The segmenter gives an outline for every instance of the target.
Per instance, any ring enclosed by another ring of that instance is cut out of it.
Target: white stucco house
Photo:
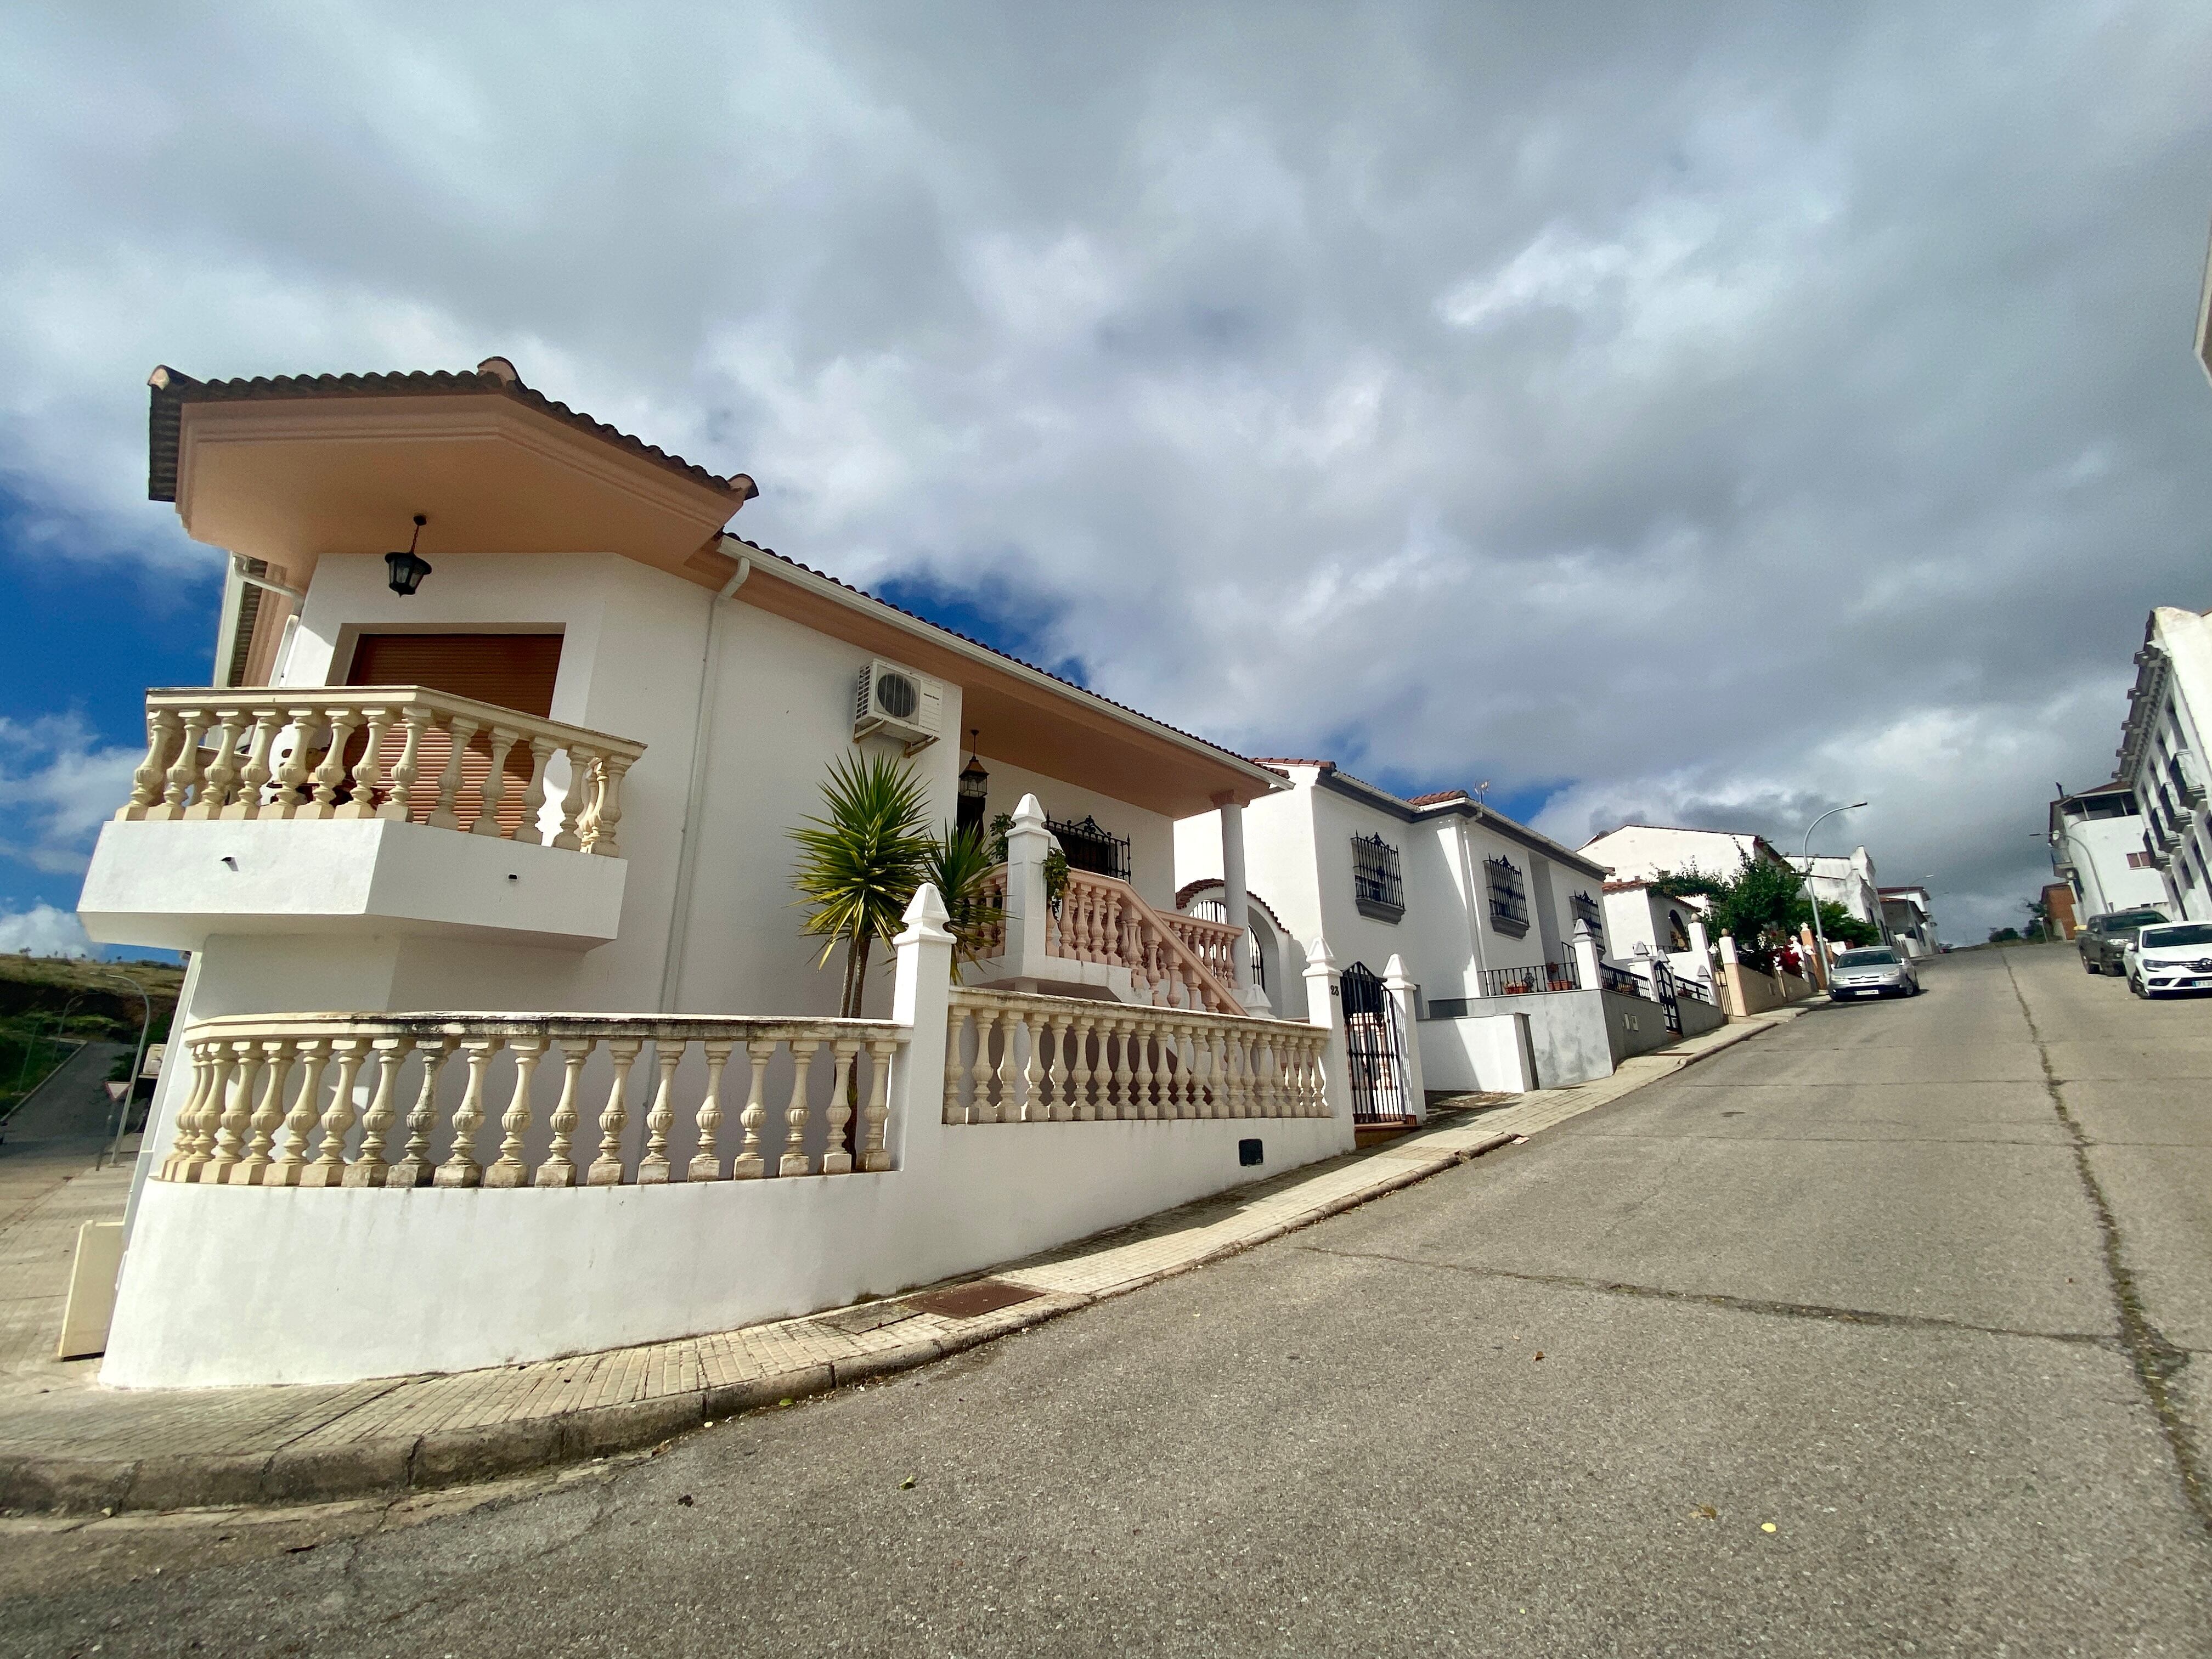
[[[1282,1019],[1252,983],[1238,895],[1213,919],[1177,911],[1179,823],[1212,813],[1220,863],[1238,860],[1239,808],[1290,791],[1281,775],[946,630],[726,532],[753,481],[711,473],[550,401],[495,358],[471,371],[200,382],[164,368],[152,378],[149,495],[233,559],[210,684],[149,692],[146,757],[93,854],[79,913],[94,939],[191,953],[134,1199],[103,1379],[126,1385],[324,1381],[500,1364],[729,1328],[964,1273],[1352,1145],[1330,958],[1289,962]],[[943,823],[1012,819],[995,887],[1005,920],[955,979],[943,905],[923,888],[896,951],[879,951],[860,1019],[838,1019],[839,973],[799,932],[791,839],[841,756],[903,755]],[[1056,904],[1047,902],[1044,866],[1055,841],[1072,866]]]
[[[2147,825],[2133,790],[2115,781],[2088,790],[2071,793],[2062,788],[2048,808],[2048,837],[2054,874],[2072,890],[2080,920],[2145,906],[2169,906],[2173,901],[2149,847]]]
[[[1861,845],[1848,855],[1790,856],[1788,861],[1802,876],[1809,874],[1809,885],[1821,902],[1839,905],[1847,915],[1887,935],[1887,932],[1875,864],[1867,848]]]
[[[1881,887],[1880,896],[1885,928],[1893,946],[1905,956],[1916,957],[1935,955],[1941,949],[1932,909],[1932,895],[1925,886]]]
[[[1649,880],[1665,873],[1698,873],[1718,878],[1732,878],[1747,860],[1761,860],[1788,866],[1790,861],[1756,833],[1629,823],[1590,838],[1578,851],[1609,870],[1616,881]]]
[[[1374,1066],[1363,1067],[1362,1029],[1352,1033],[1355,1114],[1362,1121],[1419,1113],[1425,1094],[1559,1086],[1609,1074],[1620,1058],[1664,1043],[1684,1018],[1696,1030],[1719,1021],[1699,988],[1685,988],[1680,1006],[1659,1005],[1649,976],[1607,963],[1602,866],[1455,790],[1403,799],[1320,758],[1269,759],[1288,789],[1179,822],[1175,836],[1182,901],[1187,908],[1211,905],[1226,892],[1249,896],[1256,953],[1284,989],[1277,1012],[1310,1016],[1300,1006],[1295,940],[1325,936],[1344,976],[1348,1019],[1363,981],[1393,991]],[[1416,1077],[1400,1092],[1369,1079],[1389,1074],[1387,1055],[1395,1040]],[[1242,847],[1243,867],[1224,868],[1223,849]]]
[[[2212,919],[2212,813],[2207,813],[2207,731],[2212,728],[2212,623],[2204,613],[2163,605],[2150,612],[2143,645],[2134,658],[2138,672],[2118,750],[2114,785],[2129,791],[2142,816],[2147,855],[2164,891],[2160,902],[2175,919]]]

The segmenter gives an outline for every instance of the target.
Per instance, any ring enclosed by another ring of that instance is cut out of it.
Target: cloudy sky
[[[2173,3],[1810,5],[1058,5],[122,6],[77,0],[0,12],[0,946],[63,943],[89,836],[128,787],[144,684],[206,683],[219,560],[144,498],[145,374],[159,361],[199,376],[465,366],[500,351],[545,392],[763,489],[734,526],[763,544],[969,625],[1146,710],[1251,753],[1319,755],[1404,789],[1470,783],[1571,843],[1626,818],[1759,829],[1794,848],[1812,813],[1871,796],[1831,850],[1864,840],[1889,884],[1931,878],[1950,938],[2014,920],[2048,872],[2037,834],[2051,786],[2107,777],[2148,607],[2212,605],[2212,392],[2190,352],[2212,190],[2212,7]]]

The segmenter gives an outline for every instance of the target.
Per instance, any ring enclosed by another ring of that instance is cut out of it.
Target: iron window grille
[[[1056,837],[1071,868],[1111,878],[1127,883],[1131,879],[1131,844],[1128,838],[1114,836],[1088,815],[1080,823],[1047,820],[1045,828]]]
[[[1486,860],[1491,918],[1497,930],[1514,937],[1524,936],[1528,927],[1529,914],[1522,872],[1508,859],[1502,857]]]
[[[1354,895],[1357,908],[1363,915],[1394,923],[1402,918],[1405,908],[1399,850],[1376,836],[1352,837]]]
[[[1586,891],[1578,891],[1573,896],[1571,902],[1572,913],[1577,921],[1588,922],[1594,931],[1601,929],[1601,911],[1598,901]]]

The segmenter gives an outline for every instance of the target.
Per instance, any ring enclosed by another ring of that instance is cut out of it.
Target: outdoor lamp
[[[432,572],[433,567],[416,551],[421,531],[427,522],[426,515],[417,514],[412,518],[415,529],[408,550],[388,552],[386,556],[389,574],[389,585],[392,592],[401,596],[410,596],[416,592],[422,579]]]
[[[971,728],[971,753],[966,766],[958,776],[956,823],[959,830],[981,830],[988,793],[988,773],[981,767],[975,748],[980,728]]]

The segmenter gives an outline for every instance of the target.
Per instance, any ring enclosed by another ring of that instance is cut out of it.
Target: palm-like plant
[[[876,939],[890,942],[915,893],[929,872],[933,844],[924,826],[926,805],[923,789],[906,764],[883,754],[866,758],[850,754],[833,765],[823,786],[825,816],[809,818],[788,833],[802,849],[793,878],[804,903],[812,907],[801,931],[826,938],[817,966],[826,965],[842,939],[846,953],[841,1011],[844,1018],[860,1018],[870,953]]]
[[[987,878],[1003,860],[1003,854],[994,855],[980,827],[963,830],[949,827],[929,848],[927,879],[936,885],[949,914],[948,927],[954,936],[954,971],[957,976],[960,965],[982,957],[1004,921],[1004,909],[987,892]]]

